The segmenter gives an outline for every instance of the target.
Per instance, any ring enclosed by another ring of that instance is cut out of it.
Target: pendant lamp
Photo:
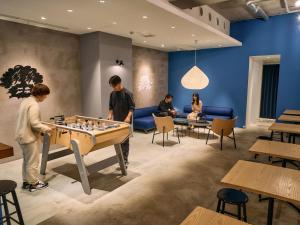
[[[186,73],[184,75],[181,80],[181,82],[182,86],[188,89],[203,89],[208,86],[209,82],[209,80],[205,73],[196,65],[196,45],[195,48],[195,65]],[[197,40],[196,39],[195,44],[197,44]]]

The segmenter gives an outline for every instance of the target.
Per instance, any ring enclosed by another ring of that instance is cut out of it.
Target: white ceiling
[[[181,49],[191,49],[195,48],[194,41],[198,40],[197,49],[210,48],[214,48],[234,46],[241,46],[240,42],[200,21],[196,20],[185,14],[180,10],[169,3],[165,8],[165,0],[106,0],[105,3],[100,3],[99,0],[0,0],[0,18],[25,23],[38,25],[53,29],[60,30],[71,33],[80,34],[97,31],[101,31],[132,38],[134,44],[140,46],[158,49],[166,51],[173,51]],[[143,34],[151,34],[156,35],[153,37],[144,37]],[[74,12],[67,12],[70,8]],[[40,18],[45,16],[46,20]],[[147,19],[142,18],[147,15]],[[170,28],[175,25],[175,29]],[[129,34],[132,30],[133,34]],[[14,17],[13,19],[7,17]],[[93,28],[88,30],[87,28]]]

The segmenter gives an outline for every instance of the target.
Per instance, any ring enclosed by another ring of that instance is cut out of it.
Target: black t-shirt
[[[159,104],[158,110],[161,112],[169,112],[169,110],[173,110],[174,108],[172,102],[165,102],[165,100],[162,100]]]
[[[109,110],[112,110],[113,114],[113,119],[117,121],[124,121],[130,111],[134,111],[135,107],[134,98],[133,100],[133,95],[130,91],[125,88],[124,88],[120,91],[115,91],[111,92],[110,96],[109,105]]]

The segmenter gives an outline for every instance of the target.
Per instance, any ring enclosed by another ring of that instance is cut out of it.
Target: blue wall
[[[249,60],[249,56],[280,54],[281,58],[277,108],[277,115],[280,115],[285,108],[300,108],[300,22],[297,17],[297,14],[288,14],[290,15],[276,16],[272,17],[267,21],[252,20],[239,22],[231,24],[231,36],[237,39],[243,43],[242,47],[202,50],[197,51],[197,64],[207,75],[210,81],[209,86],[199,92],[204,105],[223,106],[233,107],[235,114],[239,117],[238,122],[238,126],[242,127],[245,123],[246,113],[247,95]],[[181,78],[194,64],[194,51],[184,51],[180,52],[169,52],[169,92],[174,95],[174,106],[182,109],[184,105],[190,104],[192,90],[185,89],[181,85]]]

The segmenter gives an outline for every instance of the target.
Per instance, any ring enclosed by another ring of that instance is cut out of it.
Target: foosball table
[[[90,184],[88,178],[88,174],[89,174],[84,162],[84,157],[93,151],[98,150],[113,145],[114,146],[122,174],[127,175],[126,167],[124,161],[121,147],[121,143],[128,139],[130,136],[132,131],[130,125],[124,122],[113,121],[80,116],[76,116],[66,117],[60,116],[59,119],[55,119],[55,121],[50,123],[44,122],[43,123],[53,128],[50,134],[44,134],[43,141],[42,156],[40,174],[45,175],[47,164],[48,161],[65,156],[66,155],[58,156],[57,158],[57,152],[53,153],[49,152],[50,145],[55,144],[64,146],[66,151],[72,151],[75,157],[80,176],[82,187],[86,194],[91,194]],[[52,157],[55,153],[56,157]]]

